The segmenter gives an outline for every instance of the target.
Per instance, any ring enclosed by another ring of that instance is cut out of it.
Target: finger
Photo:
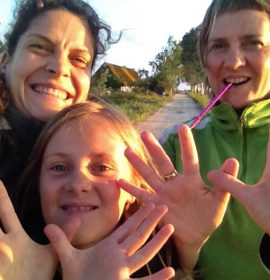
[[[112,233],[111,237],[117,239],[118,243],[120,243],[124,241],[130,234],[131,233],[138,228],[143,221],[148,217],[151,212],[155,207],[155,205],[151,203],[150,203],[143,205],[137,212],[130,217]]]
[[[80,220],[76,218],[73,218],[71,219],[64,225],[63,230],[69,241],[71,242],[75,235],[81,225],[81,221]]]
[[[155,273],[145,277],[138,278],[134,278],[134,279],[143,280],[158,280],[162,279],[163,280],[167,280],[171,279],[175,276],[175,272],[173,268],[171,267],[167,267]]]
[[[233,176],[221,170],[214,170],[209,172],[207,176],[210,182],[216,187],[231,193],[231,195],[237,199],[241,202],[244,202],[245,190],[247,187],[245,184]]]
[[[9,197],[5,187],[2,182],[1,180],[0,182],[0,218],[3,226],[6,232],[15,231],[13,230],[18,230],[18,228],[22,228],[21,224],[18,218],[11,201]]]
[[[239,170],[239,163],[236,159],[232,158],[230,158],[226,160],[225,161],[222,166],[221,168],[221,172],[222,171],[229,174],[230,175],[234,177],[237,177]]]
[[[160,183],[161,182],[159,177],[153,169],[146,164],[143,160],[138,157],[136,153],[135,153],[130,149],[129,148],[125,150],[125,155],[128,160],[135,169],[144,179],[147,183],[155,189],[157,189]]]
[[[149,132],[145,131],[141,133],[141,138],[143,142],[150,154],[154,161],[161,176],[163,176],[169,174],[175,169],[169,157],[159,143],[155,137]]]
[[[139,200],[145,203],[152,202],[154,203],[154,195],[150,193],[148,191],[141,188],[137,187],[123,179],[119,179],[121,180],[117,181],[117,185],[130,194],[135,197]]]
[[[197,175],[199,172],[199,163],[197,151],[193,136],[191,130],[188,126],[183,124],[179,127],[178,132],[179,140],[181,149],[182,157],[181,155],[183,167],[183,174],[186,175]]]
[[[169,237],[170,237],[174,230],[173,226],[168,224],[168,225],[162,227],[157,233],[148,243],[129,258],[128,262],[130,270],[134,272],[147,263],[159,252],[162,247],[167,241]]]
[[[57,253],[59,257],[60,261],[62,265],[63,266],[69,262],[72,256],[73,250],[74,249],[71,244],[64,232],[63,232],[61,228],[56,225],[52,224],[50,224],[45,227],[44,231],[46,235],[51,243],[52,246]]]
[[[156,227],[158,223],[167,212],[168,208],[164,205],[160,205],[152,210],[152,211],[148,216],[133,233],[132,231],[129,236],[122,242],[121,247],[122,248],[123,248],[127,251],[128,255],[131,255],[139,249],[147,240]]]

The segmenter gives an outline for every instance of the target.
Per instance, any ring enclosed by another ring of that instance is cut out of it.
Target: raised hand
[[[264,171],[261,178],[256,184],[252,185],[248,185],[239,180],[230,174],[230,172],[218,171],[217,170],[209,172],[208,179],[217,187],[231,193],[231,195],[237,199],[247,210],[249,214],[259,226],[266,232],[270,235],[270,141],[269,139],[267,150],[267,155],[265,167]],[[238,169],[239,164],[236,159],[229,159],[228,162],[233,168]]]
[[[155,171],[150,168],[131,150],[127,150],[125,154],[129,161],[138,172],[148,183],[154,189],[155,193],[150,193],[134,186],[123,180],[119,180],[119,185],[125,190],[139,199],[145,202],[151,202],[157,205],[163,204],[168,206],[168,213],[163,219],[163,223],[171,223],[175,228],[174,237],[182,265],[190,270],[196,263],[199,251],[202,246],[215,229],[219,226],[223,218],[227,205],[229,199],[229,195],[221,189],[211,189],[207,187],[200,176],[198,155],[192,134],[190,128],[185,125],[181,125],[178,131],[182,154],[183,174],[173,173],[174,167],[169,158],[153,135],[147,132],[142,133],[142,139],[144,143],[156,164],[160,176],[157,175]],[[225,163],[222,168],[225,172],[230,171],[231,166]],[[170,176],[165,176],[169,174],[173,174]]]
[[[142,247],[149,237],[157,224],[167,211],[165,206],[156,207],[152,204],[142,206],[139,210],[124,223],[120,226],[108,237],[89,248],[78,250],[72,246],[61,229],[55,225],[46,225],[45,232],[59,256],[62,268],[63,280],[113,280],[125,280],[130,279],[130,275],[146,264],[160,249],[164,244],[172,233],[173,229],[173,225],[167,225],[161,228],[155,236],[143,247]],[[174,276],[174,269],[167,267],[152,275],[139,279],[150,280],[161,280],[169,279]]]
[[[6,189],[0,180],[0,217],[3,229],[0,229],[0,279],[11,280],[16,280],[20,279],[25,280],[51,280],[55,272],[57,261],[56,255],[53,252],[49,245],[46,246],[40,245],[31,240],[22,227],[15,212],[6,190]]]

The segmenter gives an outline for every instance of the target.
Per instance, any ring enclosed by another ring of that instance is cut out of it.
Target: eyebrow
[[[115,161],[113,156],[109,154],[105,153],[96,153],[92,154],[86,154],[86,157],[94,159],[93,158],[100,160],[107,160],[113,162],[111,161]],[[66,153],[58,152],[54,153],[52,153],[45,156],[44,157],[43,159],[57,158],[66,158],[70,157],[70,155]]]
[[[248,34],[240,36],[240,39],[242,40],[245,39],[243,40],[258,38],[265,36],[262,34]],[[213,42],[225,41],[229,40],[225,37],[215,37],[213,38],[209,38],[208,42]]]
[[[55,43],[49,39],[45,36],[40,34],[32,33],[33,34],[29,34],[30,39],[31,37],[39,39],[47,42],[47,43],[52,45],[55,46]],[[91,56],[92,56],[89,50],[85,47],[86,48],[73,48],[70,50],[78,51],[82,53],[89,54]]]

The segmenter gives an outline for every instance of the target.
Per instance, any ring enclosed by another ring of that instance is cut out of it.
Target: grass
[[[173,98],[169,96],[161,96],[155,93],[151,92],[132,92],[128,93],[120,92],[113,92],[107,96],[102,96],[102,98],[108,102],[117,106],[121,111],[125,113],[131,122],[134,123],[141,121],[148,117],[154,113]]]
[[[204,95],[196,93],[191,92],[187,94],[196,101],[201,107],[205,107],[209,102],[210,101],[210,97],[208,95]]]

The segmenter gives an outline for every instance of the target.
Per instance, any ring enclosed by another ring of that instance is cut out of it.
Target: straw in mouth
[[[232,83],[228,83],[223,87],[221,89],[217,94],[209,103],[198,115],[193,121],[190,126],[191,129],[195,127],[201,120],[203,117],[214,105],[229,89],[233,84]]]

